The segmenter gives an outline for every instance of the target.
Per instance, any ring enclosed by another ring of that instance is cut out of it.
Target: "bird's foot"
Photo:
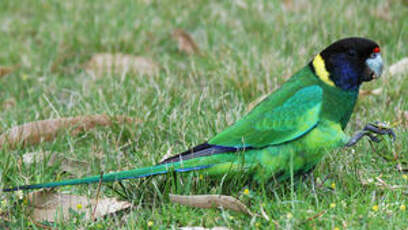
[[[377,143],[381,141],[378,137],[380,135],[387,135],[391,136],[393,141],[395,140],[396,136],[394,132],[387,124],[380,122],[374,122],[376,123],[371,123],[365,126],[364,129],[356,133],[349,141],[346,145],[346,147],[349,147],[355,145],[362,137],[366,136],[370,138],[370,140]],[[378,135],[373,135],[376,134]]]

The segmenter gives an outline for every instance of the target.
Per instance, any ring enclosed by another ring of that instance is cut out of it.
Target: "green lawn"
[[[51,167],[42,162],[28,167],[21,164],[22,155],[29,152],[52,151],[59,152],[70,158],[89,162],[89,169],[82,170],[84,175],[98,175],[101,170],[105,172],[129,169],[155,164],[170,150],[176,153],[208,139],[244,115],[250,102],[281,85],[287,77],[305,65],[318,52],[337,39],[350,36],[360,36],[374,39],[380,44],[387,67],[408,55],[408,6],[406,1],[323,1],[292,0],[286,7],[279,1],[216,1],[194,0],[143,1],[29,0],[1,0],[0,5],[0,66],[20,65],[18,69],[0,80],[0,128],[2,132],[16,125],[37,120],[91,114],[125,115],[143,120],[141,125],[119,125],[94,129],[76,136],[60,135],[55,141],[11,150],[3,147],[0,151],[0,186],[30,183],[37,183],[78,176],[63,173],[58,164]],[[241,179],[227,181],[186,175],[176,185],[171,175],[144,180],[125,181],[122,188],[118,183],[101,186],[101,196],[129,200],[133,205],[132,209],[94,221],[84,221],[80,216],[54,224],[60,229],[144,229],[150,224],[152,229],[176,229],[183,226],[224,226],[234,229],[269,229],[278,226],[282,229],[408,229],[408,211],[400,210],[401,205],[407,205],[408,180],[396,169],[397,161],[383,159],[397,156],[400,163],[408,162],[408,116],[403,113],[408,110],[408,73],[392,76],[386,72],[381,79],[364,85],[364,90],[382,88],[381,94],[361,97],[346,131],[351,134],[367,123],[378,120],[393,123],[398,137],[394,144],[387,140],[371,148],[367,139],[352,149],[340,149],[329,153],[313,172],[313,176],[297,178],[294,183],[270,184],[261,187]],[[107,76],[95,79],[84,71],[83,64],[95,53],[101,52],[134,54],[151,58],[161,66],[160,73],[153,76],[130,74],[123,76]],[[273,221],[227,210],[190,208],[171,203],[167,193],[190,194],[226,194],[239,198],[255,213],[261,214],[261,206]],[[28,217],[30,209],[13,193],[0,193],[0,200],[7,204],[3,211],[11,222],[0,221],[0,228],[19,229],[38,229]],[[202,55],[186,55],[178,51],[176,42],[170,35],[175,28],[181,28],[190,33],[201,50]],[[94,197],[98,185],[63,187],[57,190]],[[380,186],[377,177],[390,186]],[[242,192],[249,188],[248,196]],[[126,193],[124,198],[116,192]]]

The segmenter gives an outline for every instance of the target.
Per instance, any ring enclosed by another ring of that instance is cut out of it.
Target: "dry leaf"
[[[390,66],[389,71],[390,74],[393,75],[400,74],[404,73],[408,71],[408,57],[406,57],[404,58]]]
[[[26,166],[30,166],[32,164],[36,162],[38,163],[43,161],[48,158],[49,158],[48,162],[47,163],[48,166],[52,166],[59,162],[60,162],[60,167],[59,167],[61,171],[76,175],[82,175],[87,172],[86,171],[86,170],[89,166],[90,165],[86,162],[68,158],[66,157],[62,154],[49,151],[42,151],[38,152],[33,152],[27,153],[22,156],[23,158],[23,162],[24,162]]]
[[[207,228],[195,226],[193,227],[180,227],[180,230],[230,230],[229,228],[225,227],[219,227]]]
[[[139,123],[138,120],[122,116],[110,117],[106,115],[88,115],[86,116],[82,116],[63,118],[44,120],[32,122],[11,128],[0,136],[0,149],[3,145],[8,144],[10,148],[14,148],[21,143],[24,145],[31,145],[39,143],[43,141],[50,141],[56,138],[59,132],[66,129],[71,129],[71,135],[77,135],[78,133],[92,129],[97,126],[112,126],[115,122],[120,123]]]
[[[185,53],[190,55],[195,54],[199,54],[199,49],[198,47],[191,36],[188,33],[181,29],[175,29],[172,34],[172,37],[176,40],[178,41],[178,48],[180,52],[185,52]]]
[[[249,209],[242,203],[237,199],[233,197],[229,196],[221,195],[194,195],[190,196],[184,195],[180,195],[168,194],[171,202],[192,207],[203,208],[221,208],[228,209],[240,212],[243,212],[252,216],[254,216]]]
[[[33,207],[34,209],[31,215],[32,218],[37,221],[45,221],[54,222],[60,219],[66,220],[69,218],[70,214],[69,210],[71,209],[76,212],[81,213],[85,213],[85,219],[90,220],[93,211],[96,205],[94,216],[95,218],[99,218],[109,214],[112,214],[130,207],[130,203],[126,201],[121,201],[111,198],[98,199],[98,201],[82,196],[59,193],[51,191],[41,190],[29,194],[28,198],[29,202],[29,206]]]
[[[148,58],[139,56],[135,56],[127,54],[118,53],[114,54],[106,53],[98,53],[93,55],[91,59],[85,64],[85,68],[88,73],[93,76],[100,77],[106,74],[116,74],[121,75],[129,72],[134,74],[147,75],[151,76],[158,73],[159,69],[158,64]]]
[[[376,95],[381,95],[381,94],[383,90],[383,88],[379,87],[381,88],[377,88],[372,90],[362,90],[362,88],[359,92],[360,97],[361,96]]]
[[[5,76],[9,74],[19,67],[17,64],[16,66],[8,67],[4,66],[0,66],[0,77],[1,77]]]

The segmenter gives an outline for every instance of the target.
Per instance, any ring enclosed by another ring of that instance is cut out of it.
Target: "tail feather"
[[[111,173],[100,176],[94,176],[76,179],[66,180],[62,181],[28,185],[24,185],[3,189],[2,192],[7,192],[21,190],[48,188],[70,185],[88,184],[101,182],[110,182],[128,179],[140,178],[163,174],[170,172],[186,172],[207,169],[219,164],[220,163],[226,163],[235,159],[235,154],[227,154],[243,150],[239,148],[211,145],[206,142],[187,151],[166,159],[155,166],[144,168]],[[224,154],[224,158],[220,156]]]
[[[177,172],[186,172],[204,169],[211,167],[211,165],[207,165],[191,167],[177,167],[177,165],[171,165],[160,165],[152,167],[131,170],[111,173],[100,176],[94,176],[76,179],[65,180],[63,181],[45,183],[28,185],[24,185],[8,188],[1,190],[4,192],[9,192],[13,191],[22,190],[36,189],[57,187],[61,186],[74,185],[85,184],[98,183],[99,181],[106,182],[110,182],[128,179],[133,179],[153,176],[156,175],[165,174],[172,171]]]

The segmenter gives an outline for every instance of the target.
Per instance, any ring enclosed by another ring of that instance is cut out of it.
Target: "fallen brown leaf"
[[[389,69],[389,73],[392,75],[400,74],[404,73],[408,71],[408,57],[406,57],[391,65]]]
[[[359,94],[361,96],[376,95],[381,95],[381,94],[383,90],[383,88],[379,87],[381,88],[377,88],[372,90],[364,90],[360,89]]]
[[[185,53],[190,55],[195,54],[199,54],[199,52],[200,52],[198,47],[191,36],[188,33],[181,29],[175,29],[172,34],[172,37],[176,40],[178,41],[178,48],[180,52],[185,52]]]
[[[15,65],[15,66],[8,67],[4,66],[0,66],[0,77],[6,76],[7,75],[11,73],[19,67],[19,65]]]
[[[60,170],[64,172],[67,172],[74,175],[82,175],[87,172],[86,171],[86,170],[89,166],[90,165],[86,162],[68,158],[63,155],[64,154],[48,151],[42,151],[38,152],[33,152],[27,153],[22,156],[24,164],[27,166],[29,166],[36,162],[39,163],[43,161],[48,158],[47,166],[52,166],[59,162],[60,164]]]
[[[74,136],[84,131],[90,130],[97,126],[111,126],[115,123],[139,123],[139,121],[135,119],[123,116],[110,117],[106,115],[85,115],[87,116],[82,116],[63,118],[35,121],[11,128],[0,136],[0,148],[7,143],[9,148],[15,148],[18,144],[29,145],[37,144],[46,141],[50,141],[56,138],[56,137],[62,130],[69,129]]]
[[[69,209],[79,213],[85,213],[85,219],[90,221],[92,212],[97,204],[94,214],[96,219],[128,208],[132,205],[126,201],[121,201],[111,198],[98,199],[98,201],[82,196],[59,193],[51,191],[42,190],[40,191],[33,192],[28,195],[29,206],[34,207],[30,217],[37,221],[45,221],[54,222],[61,219],[65,220],[69,219],[70,215]]]
[[[134,74],[147,75],[151,76],[158,73],[160,67],[154,61],[150,59],[145,57],[137,56],[126,54],[118,53],[114,54],[106,53],[98,53],[93,55],[89,61],[85,65],[85,69],[89,74],[93,76],[100,77],[106,74],[123,74],[128,72]]]
[[[245,213],[253,216],[252,212],[241,202],[237,199],[233,197],[229,196],[221,195],[192,195],[190,196],[186,195],[182,195],[168,194],[171,202],[192,207],[203,208],[223,208]]]

